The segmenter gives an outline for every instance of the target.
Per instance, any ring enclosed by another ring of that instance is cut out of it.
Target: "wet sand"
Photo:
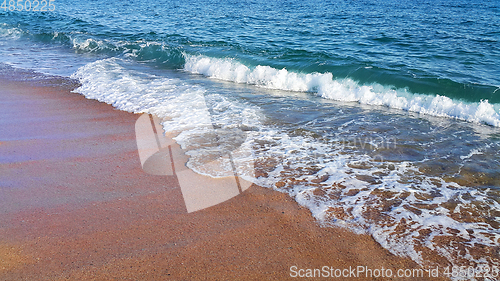
[[[134,128],[138,115],[119,111],[110,106],[70,92],[76,85],[63,79],[33,77],[25,73],[3,74],[0,80],[0,280],[292,280],[290,267],[295,266],[299,269],[320,269],[324,266],[340,269],[363,267],[371,269],[391,269],[395,275],[397,269],[418,269],[418,265],[410,260],[392,255],[367,235],[358,235],[343,229],[320,227],[306,208],[300,206],[287,195],[268,189],[253,185],[243,193],[218,205],[188,214],[180,189],[171,177],[148,175],[142,170],[137,151]],[[392,279],[397,280],[440,280],[427,275],[422,278]],[[362,274],[354,280],[391,280],[387,278],[367,278]]]

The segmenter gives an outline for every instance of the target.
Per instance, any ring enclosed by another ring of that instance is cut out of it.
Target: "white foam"
[[[175,139],[183,148],[187,150],[186,154],[191,156],[187,165],[198,173],[214,177],[221,177],[233,174],[232,170],[228,163],[222,163],[219,170],[202,170],[204,161],[211,152],[210,149],[217,151],[218,147],[202,148],[208,144],[199,142],[214,131],[213,127],[214,123],[221,129],[234,130],[237,126],[254,127],[259,127],[260,114],[256,108],[248,105],[239,104],[217,94],[210,94],[201,86],[187,84],[181,80],[156,76],[132,70],[124,66],[128,62],[115,58],[110,58],[90,63],[82,67],[75,73],[71,77],[80,81],[82,85],[74,91],[92,99],[110,104],[121,110],[136,113],[143,113],[154,114],[163,119],[162,124],[166,132],[176,135]],[[228,141],[239,141],[239,155],[245,157],[251,153],[251,134],[244,133],[243,140],[232,139]],[[214,113],[209,113],[206,102],[214,103]],[[237,161],[242,159],[233,159]]]
[[[73,34],[70,38],[71,41],[73,46],[73,49],[80,51],[90,52],[94,52],[104,50],[116,50],[117,48],[115,45],[105,40],[98,40],[90,38],[82,38]],[[54,39],[57,35],[57,33],[54,37]]]
[[[261,135],[262,140],[273,143],[257,154],[262,158],[278,159],[280,164],[266,176],[256,179],[256,183],[288,194],[300,204],[308,208],[316,219],[324,225],[345,227],[357,233],[368,233],[381,245],[395,255],[406,256],[423,265],[427,265],[418,248],[423,246],[444,257],[453,264],[461,257],[456,248],[436,244],[435,238],[439,236],[459,237],[467,241],[465,250],[468,260],[480,263],[484,258],[471,250],[477,245],[496,246],[500,238],[500,232],[487,223],[477,222],[458,221],[452,217],[452,213],[459,213],[461,208],[472,209],[486,214],[500,210],[500,204],[488,195],[489,190],[482,190],[461,186],[452,182],[447,182],[438,177],[423,175],[415,165],[409,162],[378,162],[366,155],[346,154],[342,153],[343,146],[330,146],[300,136],[294,137],[278,132]],[[387,200],[394,200],[389,209],[374,217],[370,213],[381,208]],[[380,179],[379,183],[360,181],[357,176],[374,176]],[[450,202],[457,202],[457,207],[451,210],[444,208]],[[311,180],[325,177],[329,178],[318,184],[313,184]],[[368,163],[370,168],[355,168],[357,163]],[[491,265],[500,266],[499,262],[488,258],[487,262]],[[330,208],[342,209],[345,215],[339,215]],[[299,172],[312,169],[319,170],[315,173]],[[387,198],[382,196],[382,191],[392,196]],[[416,181],[406,181],[407,177],[414,177]],[[316,155],[321,155],[321,161],[314,159]],[[475,230],[472,237],[467,230]],[[437,206],[430,209],[420,206]],[[323,191],[316,195],[317,188]],[[430,234],[422,236],[424,230]],[[387,168],[388,164],[393,165],[391,169]]]
[[[23,33],[21,29],[15,27],[11,27],[7,24],[5,23],[1,23],[0,26],[0,36],[3,37],[7,37],[7,38],[16,40],[20,38],[21,37]]]
[[[228,58],[224,59],[213,58],[200,55],[196,56],[185,54],[186,63],[183,70],[222,80],[249,84],[272,89],[307,92],[314,92],[324,98],[349,102],[358,102],[363,104],[384,106],[434,116],[454,118],[472,122],[485,123],[493,126],[500,127],[500,105],[492,105],[486,100],[474,103],[468,103],[451,99],[445,96],[438,95],[434,96],[410,93],[405,89],[396,90],[379,84],[361,85],[351,79],[333,79],[332,73],[299,73],[291,72],[285,69],[276,69],[269,66],[258,66],[251,68],[233,59]]]
[[[468,155],[464,156],[460,156],[460,157],[462,160],[469,159],[473,156],[475,155],[479,155],[484,153],[482,152],[478,149],[472,149]]]
[[[424,262],[416,246],[424,246],[438,253],[453,263],[458,253],[455,248],[435,244],[434,238],[438,236],[455,235],[467,240],[467,247],[477,245],[496,246],[500,238],[498,230],[485,223],[459,221],[452,218],[453,213],[469,208],[474,208],[481,212],[500,211],[500,204],[488,195],[489,190],[472,189],[435,177],[423,175],[413,163],[376,161],[369,156],[346,153],[347,149],[341,145],[334,145],[305,136],[292,136],[286,133],[286,129],[267,126],[260,120],[261,112],[254,106],[235,101],[216,93],[209,93],[203,86],[189,84],[182,80],[155,76],[133,71],[123,65],[123,60],[113,58],[94,62],[79,69],[72,77],[79,79],[82,84],[76,91],[90,98],[111,104],[119,109],[131,112],[150,113],[165,118],[163,124],[166,131],[178,133],[176,140],[185,148],[191,147],[188,152],[191,157],[188,166],[198,173],[215,177],[226,175],[231,168],[229,163],[220,163],[221,170],[211,170],[201,164],[212,151],[210,146],[195,147],[196,139],[211,133],[209,127],[215,124],[220,128],[231,130],[240,125],[258,129],[246,133],[246,137],[240,147],[245,151],[236,157],[276,161],[264,177],[255,178],[249,173],[244,178],[257,184],[287,193],[301,204],[309,208],[316,219],[323,224],[345,227],[359,233],[369,233],[384,247],[395,254],[407,256],[420,263]],[[301,78],[299,74],[290,75],[285,71],[280,72],[264,67],[255,74],[243,67],[231,72],[232,62],[227,60],[226,70],[214,66],[219,64],[207,63],[204,57],[192,64],[193,69],[203,69],[207,73],[240,79],[253,79],[262,85],[295,89],[305,89],[307,85],[343,85],[322,74],[311,75],[296,85],[290,77]],[[351,81],[350,92],[346,92],[346,99],[363,97],[364,101],[374,103],[381,99],[369,87],[359,86]],[[370,211],[379,209],[386,200],[397,198],[406,194],[380,217],[374,218],[369,216]],[[432,98],[427,109],[439,112],[449,107],[442,97],[433,103]],[[407,94],[417,106],[423,104],[426,97]],[[403,104],[409,99],[392,93],[396,104]],[[380,178],[379,182],[360,181],[359,176]],[[441,206],[449,202],[457,202],[455,209],[451,211]],[[469,261],[480,261],[476,255],[466,249]],[[337,215],[329,210],[333,208],[342,209],[346,216]],[[313,185],[313,180],[327,176],[326,180]],[[427,237],[419,237],[422,230],[431,231]],[[265,80],[268,73],[274,73],[276,79]],[[319,187],[326,195],[314,195]],[[429,209],[418,207],[422,204],[436,207]],[[402,230],[396,231],[403,221],[407,222]],[[380,193],[391,194],[392,198],[381,197]],[[360,163],[368,163],[363,168],[356,168]],[[493,260],[485,259],[492,265],[497,265]],[[471,228],[475,231],[472,237],[468,232]],[[292,182],[283,186],[277,182]],[[329,79],[334,82],[317,82]],[[342,140],[330,140],[337,144]],[[207,107],[213,108],[209,115]]]
[[[410,257],[421,264],[424,262],[420,252],[416,251],[415,246],[419,243],[415,240],[421,230],[432,230],[423,245],[431,249],[435,249],[453,263],[457,257],[456,248],[446,248],[441,245],[437,247],[432,240],[437,236],[449,236],[460,237],[469,241],[471,245],[482,245],[495,246],[500,236],[497,230],[486,224],[461,222],[455,220],[451,218],[448,210],[441,207],[431,210],[418,208],[419,204],[431,206],[435,204],[439,205],[449,201],[454,198],[460,198],[460,206],[472,207],[475,200],[486,200],[483,207],[493,210],[500,210],[493,200],[488,200],[484,193],[475,195],[478,191],[469,188],[461,187],[453,183],[446,183],[441,179],[428,177],[418,189],[409,184],[403,184],[397,181],[383,179],[383,183],[376,185],[371,185],[357,181],[357,189],[360,185],[366,190],[355,195],[345,196],[352,188],[345,189],[341,200],[316,200],[311,197],[309,201],[298,200],[312,211],[314,216],[319,220],[328,225],[348,226],[355,229],[359,232],[366,232],[370,234],[385,248],[397,255]],[[408,190],[412,194],[384,214],[388,217],[384,220],[378,221],[366,218],[365,214],[372,209],[376,210],[384,199],[375,197],[372,192],[382,187],[400,195]],[[342,207],[344,211],[352,216],[350,220],[337,219],[337,220],[325,219],[324,210],[332,206]],[[388,177],[394,177],[400,179],[401,175],[408,174],[407,168],[414,169],[411,165],[407,167],[400,166]],[[415,194],[426,195],[437,190],[441,195],[428,200],[417,199]],[[396,232],[396,227],[401,224],[403,219],[409,224],[403,233]],[[421,213],[417,215],[403,206],[416,206]],[[348,178],[340,182],[347,186],[353,186],[353,180]],[[470,237],[466,229],[475,229],[474,237]],[[465,194],[470,194],[474,199],[470,200],[462,199]],[[430,184],[430,180],[439,181],[442,186]],[[476,260],[477,256],[471,256],[469,260]],[[361,173],[356,170],[355,175]]]

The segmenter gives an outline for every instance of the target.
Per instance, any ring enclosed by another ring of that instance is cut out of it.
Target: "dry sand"
[[[391,269],[395,275],[397,269],[415,269],[420,267],[410,260],[392,255],[367,235],[357,235],[342,229],[320,227],[313,219],[309,211],[284,194],[254,185],[242,194],[215,206],[188,214],[180,190],[172,178],[145,174],[141,168],[135,138],[134,125],[139,116],[113,109],[110,105],[100,103],[69,92],[75,85],[63,79],[33,77],[28,73],[2,74],[0,81],[0,280],[280,280],[291,279],[290,266],[305,269],[326,266],[342,269],[360,266],[376,269]],[[353,278],[352,280],[384,280],[388,278]],[[412,280],[439,280],[426,277]]]

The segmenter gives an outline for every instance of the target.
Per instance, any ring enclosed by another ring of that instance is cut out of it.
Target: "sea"
[[[241,177],[250,182],[285,193],[310,210],[312,216],[322,227],[339,227],[370,235],[383,247],[395,255],[409,257],[422,266],[464,266],[472,268],[500,267],[500,0],[354,0],[316,1],[216,0],[150,1],[140,0],[36,1],[4,1],[0,10],[0,61],[4,65],[77,80],[80,84],[75,92],[128,112],[153,114],[161,119],[164,129],[191,155],[187,166],[195,172],[213,177],[227,176],[232,171],[223,165],[208,167],[201,162],[213,156],[214,147],[244,150],[248,153],[233,154],[235,164],[240,160],[251,161],[254,169]],[[216,144],[207,145],[205,137],[207,124],[221,132]]]

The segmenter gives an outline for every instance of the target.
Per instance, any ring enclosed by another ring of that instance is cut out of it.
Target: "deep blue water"
[[[407,1],[374,0],[360,1],[125,1],[76,1],[56,0],[54,12],[0,11],[0,62],[45,73],[79,79],[83,86],[76,90],[87,97],[109,103],[122,110],[153,113],[164,119],[164,128],[177,134],[179,143],[193,147],[195,128],[204,127],[205,116],[222,128],[244,127],[246,138],[243,147],[251,149],[259,176],[247,175],[247,180],[288,193],[308,208],[320,223],[370,233],[380,244],[396,254],[407,255],[423,265],[428,263],[420,249],[442,256],[453,264],[482,264],[499,265],[500,213],[500,2],[495,0]],[[196,171],[221,176],[226,170],[200,171],[197,162],[208,155],[193,148],[190,167]],[[467,256],[447,244],[439,244],[433,238],[452,235],[464,245]],[[476,245],[483,245],[482,250],[468,251]]]
[[[52,13],[20,12],[2,12],[3,32],[13,27],[18,28],[23,37],[38,43],[57,44],[79,52],[113,56],[135,53],[137,61],[145,61],[166,68],[181,68],[184,63],[182,52],[189,54],[202,54],[219,58],[231,57],[249,66],[266,65],[280,69],[284,67],[291,71],[310,73],[315,72],[331,72],[334,78],[351,78],[363,84],[378,83],[398,88],[408,88],[412,93],[435,94],[472,101],[487,99],[492,103],[500,103],[500,92],[496,91],[500,85],[500,30],[498,1],[327,1],[235,1],[157,1],[153,3],[134,1],[123,3],[112,1],[55,1],[56,10]],[[141,46],[140,42],[152,42],[161,44],[148,47]],[[81,46],[77,44],[89,39],[95,44]]]

